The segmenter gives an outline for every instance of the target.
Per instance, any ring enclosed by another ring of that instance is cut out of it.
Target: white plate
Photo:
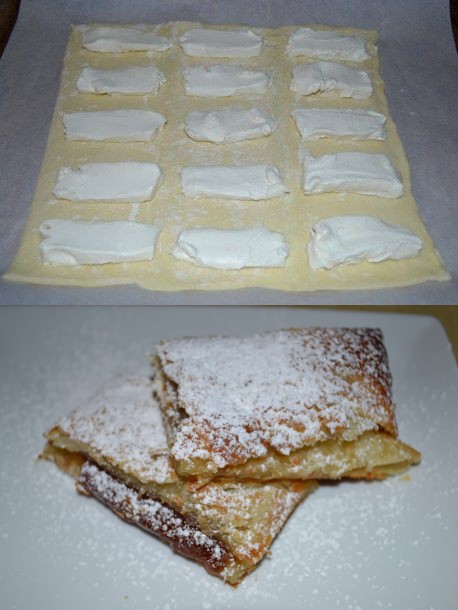
[[[1,424],[0,581],[1,609],[130,609],[134,610],[291,609],[453,609],[457,607],[458,497],[457,457],[458,451],[457,367],[441,325],[432,318],[364,313],[278,308],[89,308],[18,308],[0,310]],[[311,325],[379,325],[385,334],[393,375],[401,438],[423,452],[423,463],[409,472],[410,481],[401,476],[381,482],[348,482],[324,485],[298,508],[273,546],[271,556],[236,590],[207,574],[203,568],[179,556],[155,538],[123,522],[95,500],[76,495],[72,480],[48,462],[34,462],[43,445],[42,432],[92,391],[104,379],[120,371],[148,373],[146,354],[160,337],[218,333],[246,334],[272,328]]]

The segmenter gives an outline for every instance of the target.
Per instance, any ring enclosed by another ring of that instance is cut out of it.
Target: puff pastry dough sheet
[[[292,67],[311,60],[304,57],[288,59],[285,49],[289,36],[301,26],[271,29],[249,28],[264,37],[264,48],[260,57],[249,59],[208,59],[186,57],[177,41],[179,35],[197,23],[171,22],[157,27],[157,33],[173,39],[173,47],[167,52],[94,53],[83,49],[80,43],[82,26],[73,27],[65,56],[61,84],[46,151],[29,216],[20,247],[5,279],[32,283],[92,287],[135,283],[146,289],[162,291],[193,290],[223,290],[250,287],[261,287],[289,291],[346,290],[393,287],[449,278],[420,217],[411,189],[408,162],[393,121],[389,118],[383,83],[379,75],[375,31],[338,28],[331,29],[362,35],[368,40],[370,59],[358,64],[344,63],[369,72],[375,92],[368,100],[343,99],[330,94],[300,97],[289,90]],[[346,150],[386,153],[401,173],[405,189],[404,197],[392,200],[353,194],[305,195],[300,186],[302,171],[299,155],[303,145],[290,112],[294,107],[333,107],[370,109],[387,115],[388,141],[353,142],[325,139],[305,144],[311,154],[318,155]],[[55,267],[42,264],[39,253],[39,224],[49,218],[124,220],[160,224],[162,228],[154,261],[72,267]],[[421,254],[413,259],[342,266],[329,270],[314,271],[309,267],[306,250],[311,225],[324,218],[346,214],[372,215],[390,223],[401,224],[420,236],[425,244]],[[290,251],[285,267],[278,269],[246,269],[234,271],[201,268],[175,258],[170,254],[181,231],[192,227],[239,228],[262,226],[285,235]],[[129,160],[157,162],[166,176],[154,200],[141,204],[79,203],[57,200],[50,194],[60,166],[77,166],[87,162]],[[290,192],[277,199],[255,202],[187,198],[181,193],[180,169],[187,164],[255,164],[277,165],[283,172]],[[152,143],[107,143],[66,141],[61,117],[63,112],[104,110],[121,108],[151,109],[164,115],[169,122]],[[248,108],[255,106],[275,116],[280,123],[273,136],[225,145],[193,141],[183,132],[185,114],[193,110],[210,110],[232,106]],[[273,82],[265,95],[240,95],[227,98],[202,98],[185,96],[181,71],[186,65],[223,62],[241,64],[272,71]],[[140,96],[79,94],[76,89],[77,78],[84,64],[102,68],[117,68],[135,65],[155,65],[165,74],[167,81],[156,95]],[[235,26],[219,26],[228,30]]]

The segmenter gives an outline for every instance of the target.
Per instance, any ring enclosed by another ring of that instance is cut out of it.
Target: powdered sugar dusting
[[[141,480],[162,483],[176,479],[176,475],[170,463],[167,443],[159,409],[152,395],[152,384],[147,378],[119,375],[103,384],[91,398],[68,416],[62,418],[58,423],[60,430],[75,440],[89,445],[94,451],[123,468],[126,473],[134,475]]]
[[[286,455],[292,450],[330,438],[339,437],[349,440],[367,430],[381,428],[396,434],[391,390],[391,378],[381,332],[377,329],[313,328],[275,331],[244,338],[222,337],[179,339],[160,344],[158,352],[163,372],[176,389],[178,406],[189,416],[181,420],[175,435],[172,453],[177,460],[199,458],[212,461],[220,468],[265,455],[268,445]]]

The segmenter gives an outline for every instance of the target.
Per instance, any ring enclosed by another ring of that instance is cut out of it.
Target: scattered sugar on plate
[[[423,462],[409,472],[410,481],[393,478],[383,482],[324,484],[297,509],[272,547],[272,554],[235,590],[207,574],[202,567],[173,553],[167,546],[135,527],[124,523],[96,500],[77,495],[73,481],[50,463],[34,460],[45,444],[41,434],[61,416],[90,395],[100,382],[119,372],[147,374],[149,369],[145,354],[160,333],[149,331],[144,317],[140,331],[131,317],[115,311],[74,315],[74,323],[50,325],[48,314],[38,312],[23,321],[15,346],[3,352],[1,374],[0,444],[2,448],[0,522],[0,542],[2,607],[18,610],[35,606],[51,610],[96,607],[100,610],[123,608],[134,610],[170,610],[243,610],[288,608],[339,609],[394,608],[444,608],[443,600],[456,600],[456,584],[451,575],[456,565],[458,489],[456,462],[457,420],[455,398],[458,394],[456,371],[447,361],[429,362],[418,351],[419,340],[423,346],[425,333],[396,339],[396,326],[391,332],[388,353],[400,366],[392,367],[400,435],[423,452]],[[51,317],[61,321],[58,307]],[[176,318],[173,332],[181,331]],[[383,329],[391,329],[389,319]]]

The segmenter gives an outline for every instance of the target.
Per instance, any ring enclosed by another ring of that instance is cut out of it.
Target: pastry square
[[[55,462],[60,468],[76,478],[78,491],[95,497],[124,519],[161,538],[177,552],[198,561],[211,573],[219,576],[232,585],[237,585],[259,562],[297,504],[316,487],[316,481],[279,481],[264,483],[254,481],[224,480],[197,485],[180,477],[172,466],[159,407],[153,397],[151,381],[145,378],[120,376],[106,382],[87,403],[59,421],[46,435],[48,442],[42,456]]]
[[[155,389],[164,416],[169,444],[176,469],[182,476],[210,479],[214,477],[249,478],[264,480],[295,479],[383,478],[399,472],[420,461],[420,453],[398,440],[390,369],[381,331],[373,328],[311,328],[279,330],[242,338],[234,337],[183,338],[163,342],[157,347]]]

